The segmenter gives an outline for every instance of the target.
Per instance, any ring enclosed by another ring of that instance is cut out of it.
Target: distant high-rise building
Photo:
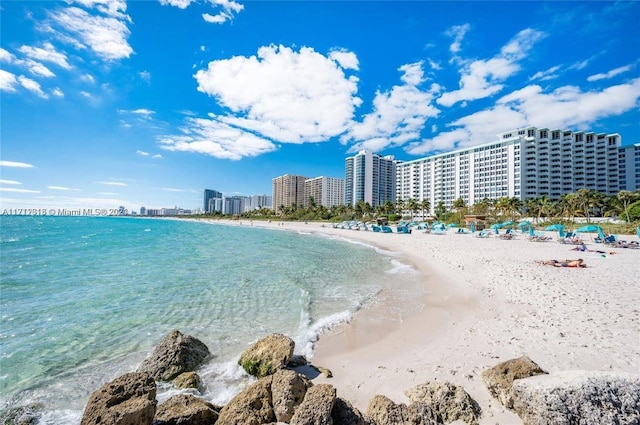
[[[204,201],[203,208],[206,213],[211,213],[215,211],[220,212],[222,211],[222,193],[215,190],[205,189],[204,192]]]
[[[272,179],[273,191],[273,209],[277,211],[282,206],[288,207],[292,205],[301,206],[305,204],[304,183],[307,179],[307,177],[296,175],[285,174],[285,175]]]
[[[249,197],[249,201],[245,204],[245,211],[258,210],[256,209],[267,208],[272,209],[273,204],[271,195],[268,195],[253,195]]]
[[[222,198],[222,213],[226,215],[239,215],[245,212],[245,204],[247,197],[243,196],[233,196]]]
[[[308,207],[312,197],[316,205],[322,205],[328,208],[344,204],[344,191],[345,181],[344,179],[320,176],[315,178],[307,179],[305,182],[305,200],[304,205]]]
[[[399,161],[396,161],[393,156],[381,156],[370,151],[366,150],[362,150],[354,156],[346,158],[345,169],[345,191],[344,203],[347,205],[355,205],[360,201],[364,201],[375,207],[383,205],[386,201],[395,202],[396,196],[396,168]]]

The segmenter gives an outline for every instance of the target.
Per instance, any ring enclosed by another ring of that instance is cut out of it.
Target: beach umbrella
[[[457,227],[457,224],[453,223],[451,223],[447,225],[448,228]]]
[[[517,224],[519,225],[517,226],[522,227],[529,226],[532,224],[528,221],[524,221]]]
[[[497,223],[493,225],[490,228],[494,230],[498,229],[502,227],[502,224],[501,223]]]
[[[598,232],[598,233],[602,232],[602,228],[600,226],[592,225],[588,225],[580,227],[576,231],[576,233],[591,233]]]
[[[548,231],[553,231],[560,230],[564,229],[564,226],[561,224],[554,224],[549,226],[548,226],[543,230]]]
[[[502,223],[502,226],[510,226],[514,224],[514,222],[510,220],[508,221],[506,221]]]

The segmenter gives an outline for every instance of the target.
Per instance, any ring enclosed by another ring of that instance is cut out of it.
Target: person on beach
[[[537,263],[543,265],[550,265],[556,267],[565,267],[582,268],[586,268],[586,264],[584,264],[583,259],[571,260],[567,260],[569,259],[563,261],[553,260],[538,261]]]

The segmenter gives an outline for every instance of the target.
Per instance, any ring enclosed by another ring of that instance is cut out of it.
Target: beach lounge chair
[[[491,237],[491,233],[489,230],[485,229],[483,230],[481,230],[477,235],[477,237],[482,238],[487,238]]]
[[[381,232],[384,233],[393,233],[393,231],[391,227],[384,225],[382,226],[381,227]]]

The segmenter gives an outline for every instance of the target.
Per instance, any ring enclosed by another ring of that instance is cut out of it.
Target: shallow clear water
[[[20,406],[37,401],[45,406],[44,423],[79,423],[83,407],[92,391],[123,373],[133,371],[165,335],[174,328],[203,340],[215,357],[199,371],[207,386],[203,397],[223,404],[250,379],[236,365],[237,357],[247,345],[271,332],[282,332],[296,339],[296,352],[312,356],[312,342],[323,329],[349,318],[359,307],[388,287],[385,297],[396,297],[403,308],[387,312],[398,317],[421,309],[414,294],[421,289],[418,273],[398,262],[394,255],[359,244],[317,236],[243,226],[225,226],[193,221],[126,218],[47,217],[1,217],[0,254],[0,407]],[[161,386],[158,396],[161,401],[173,392],[170,386]]]

